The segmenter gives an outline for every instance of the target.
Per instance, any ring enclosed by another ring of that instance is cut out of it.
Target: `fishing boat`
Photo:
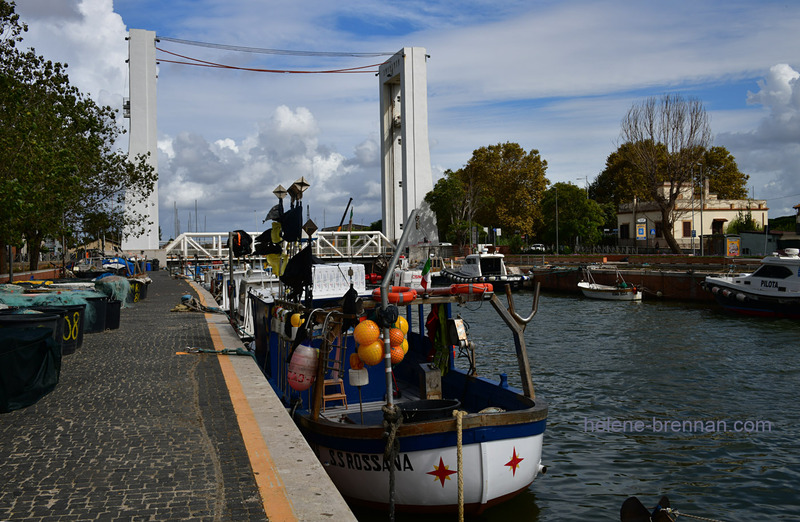
[[[585,267],[583,271],[584,279],[576,284],[586,298],[621,301],[640,301],[642,298],[642,291],[634,285],[628,284],[624,279],[621,273],[615,268],[615,285],[606,285],[597,283],[594,279],[591,267]]]
[[[535,397],[523,334],[538,309],[538,291],[530,314],[524,318],[515,312],[510,289],[506,292],[507,305],[494,293],[492,285],[457,284],[431,290],[423,296],[411,288],[392,286],[390,276],[407,239],[405,231],[380,287],[370,291],[363,286],[364,276],[348,265],[332,270],[349,275],[346,287],[318,295],[318,271],[310,270],[311,255],[306,247],[291,258],[281,279],[285,294],[249,293],[255,321],[255,355],[259,366],[343,496],[351,503],[384,510],[431,513],[459,511],[476,514],[525,490],[545,468],[540,458],[548,410],[545,400]],[[517,354],[521,391],[510,386],[506,375],[478,376],[476,346],[469,340],[468,325],[453,312],[458,306],[488,304],[498,312],[497,335],[506,324]]]
[[[780,252],[776,252],[762,259],[760,268],[750,274],[736,274],[713,276],[707,276],[703,283],[704,289],[711,292],[719,304],[727,310],[746,315],[768,317],[800,318],[800,254],[800,249],[788,248]]]
[[[496,286],[509,286],[513,289],[520,289],[528,276],[512,273],[507,269],[504,260],[504,255],[498,252],[490,253],[485,249],[481,251],[467,255],[461,266],[456,269],[450,268],[443,268],[440,273],[440,277],[451,283],[462,284],[490,283]]]

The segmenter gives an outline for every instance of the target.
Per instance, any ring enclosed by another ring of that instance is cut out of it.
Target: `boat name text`
[[[349,469],[354,469],[360,471],[389,471],[389,463],[383,460],[382,455],[376,454],[362,454],[339,451],[339,450],[328,449],[329,457],[328,465]],[[404,453],[395,457],[394,466],[397,471],[415,471],[407,453]]]
[[[770,281],[762,280],[761,283],[761,287],[776,288],[779,286],[777,281]]]

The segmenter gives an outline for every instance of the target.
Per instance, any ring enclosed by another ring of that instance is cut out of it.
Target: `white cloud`
[[[800,79],[800,73],[786,63],[773,65],[763,78],[757,82],[759,91],[747,93],[748,103],[762,106],[766,112],[756,128],[745,132],[725,133],[718,136],[718,142],[723,144],[734,154],[741,170],[750,175],[757,199],[768,199],[771,217],[794,214],[792,207],[800,201],[800,175],[798,166],[800,162]]]

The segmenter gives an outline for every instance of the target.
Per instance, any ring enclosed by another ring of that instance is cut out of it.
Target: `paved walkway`
[[[296,430],[280,405],[265,413],[258,405],[271,391],[249,357],[206,354],[176,355],[190,346],[219,350],[237,341],[222,315],[170,312],[184,294],[198,295],[190,284],[162,271],[153,273],[146,300],[123,310],[120,329],[85,335],[83,346],[63,360],[60,382],[55,390],[28,408],[0,415],[0,520],[66,521],[71,520],[329,520],[354,519],[340,497],[318,505],[320,492],[313,492],[318,483],[323,495],[337,496],[306,444],[298,458],[312,460],[313,472],[302,478],[313,486],[309,494],[294,490],[291,470],[276,465],[269,455],[282,450],[263,438],[296,440]]]

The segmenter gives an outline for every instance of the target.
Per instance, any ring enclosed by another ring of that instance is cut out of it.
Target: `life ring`
[[[388,303],[401,304],[409,303],[415,299],[417,295],[416,291],[410,287],[392,286],[387,294]],[[381,288],[376,288],[372,294],[373,299],[377,300],[381,299]]]
[[[489,292],[493,292],[493,285],[490,283],[478,283],[474,284],[459,284],[451,285],[450,290],[451,295],[461,294],[468,294]]]

